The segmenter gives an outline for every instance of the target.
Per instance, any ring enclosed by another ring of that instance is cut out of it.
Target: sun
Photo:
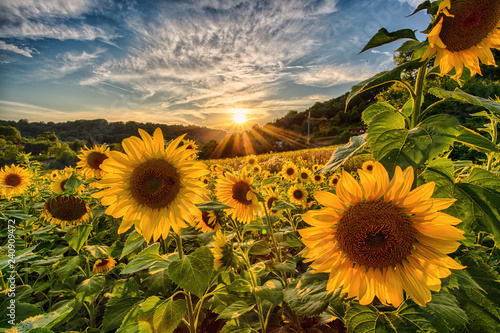
[[[234,122],[237,124],[243,124],[247,121],[246,116],[246,110],[240,109],[233,109],[234,115]]]

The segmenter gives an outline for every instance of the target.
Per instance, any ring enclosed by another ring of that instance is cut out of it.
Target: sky
[[[314,104],[342,95],[357,83],[394,66],[393,51],[400,44],[396,43],[359,54],[368,40],[383,26],[390,31],[406,28],[423,31],[431,20],[424,11],[408,17],[415,9],[420,0],[127,0],[0,0],[0,120],[61,121],[103,118],[109,121],[131,121],[204,126],[229,131],[234,127],[234,113],[244,113],[248,126],[255,124],[263,125],[285,115],[290,110],[303,111]],[[425,39],[425,35],[418,33],[419,40]]]

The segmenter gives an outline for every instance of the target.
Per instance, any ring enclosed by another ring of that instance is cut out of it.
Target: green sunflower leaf
[[[143,247],[146,243],[143,236],[136,231],[134,229],[134,231],[130,233],[126,240],[125,245],[122,251],[120,259],[124,257],[128,254]]]
[[[73,311],[74,301],[66,304],[58,309],[52,311],[48,313],[40,315],[26,319],[20,323],[16,327],[16,332],[22,333],[26,333],[30,332],[34,329],[39,328],[43,328],[50,329],[55,326],[65,321],[69,314]]]
[[[467,289],[457,297],[462,307],[468,316],[469,322],[469,332],[495,333],[500,332],[500,308],[495,304],[483,293],[476,289]]]
[[[236,301],[223,310],[220,314],[217,319],[221,319],[228,320],[237,318],[246,313],[252,310],[255,306],[255,304],[251,305],[249,305],[243,301]]]
[[[419,60],[415,60],[400,65],[389,71],[386,71],[379,73],[372,77],[352,87],[351,91],[346,101],[346,109],[354,97],[363,92],[386,83],[393,82],[401,81],[401,76],[404,71],[417,69],[423,65]]]
[[[272,279],[265,282],[264,285],[255,287],[252,292],[257,298],[268,301],[275,305],[279,305],[283,300],[283,286],[279,280]]]
[[[119,280],[115,282],[110,298],[106,305],[106,308],[103,319],[103,323],[101,331],[105,332],[116,329],[121,326],[122,322],[127,314],[130,311],[144,299],[140,296],[138,284],[132,279],[128,280]]]
[[[429,88],[428,92],[440,98],[451,99],[464,103],[466,103],[486,108],[488,110],[496,115],[500,116],[500,103],[487,99],[472,95],[467,93],[463,91],[458,88],[453,91],[448,91],[441,88],[433,87],[435,88]]]
[[[446,114],[442,114],[430,117],[421,122],[418,127],[408,130],[405,126],[405,119],[401,114],[390,111],[386,111],[378,114],[371,119],[369,126],[367,140],[372,148],[374,158],[383,164],[391,175],[398,165],[403,169],[409,166],[416,167],[423,165],[428,161],[436,157],[450,148],[454,141],[458,133],[459,121],[455,118]]]
[[[159,305],[154,312],[153,325],[155,332],[159,332],[170,333],[174,331],[180,323],[187,309],[187,305],[185,300],[181,299],[177,300],[168,299]]]
[[[102,275],[96,275],[92,277],[83,281],[76,289],[76,293],[81,295],[81,299],[86,302],[91,303],[95,300],[100,293],[104,287],[105,283],[105,277]]]
[[[463,181],[456,183],[453,174],[453,164],[450,160],[440,159],[431,162],[422,176],[427,182],[432,181],[437,183],[433,197],[456,198],[457,200],[451,207],[443,211],[462,220],[461,228],[467,231],[485,231],[493,233],[497,243],[500,239],[500,191],[500,178],[496,175],[485,170],[477,168],[472,170],[471,174]]]
[[[466,145],[476,150],[487,154],[493,152],[497,153],[500,152],[500,148],[494,143],[490,140],[478,133],[472,130],[462,126],[459,126],[459,134],[455,140]]]
[[[185,256],[181,259],[170,263],[168,270],[168,274],[175,283],[186,290],[201,298],[209,284],[214,267],[214,258],[209,248],[205,246],[197,249],[189,255]]]
[[[365,46],[360,53],[362,53],[367,50],[393,42],[397,40],[404,39],[408,39],[417,40],[416,36],[414,31],[410,29],[403,29],[393,32],[389,32],[386,28],[381,28],[371,39]]]
[[[197,208],[201,211],[209,211],[214,210],[229,209],[233,207],[228,206],[218,202],[203,202],[205,203],[197,204],[196,203]]]
[[[74,227],[68,232],[64,238],[67,240],[69,245],[78,253],[87,240],[91,231],[92,231],[92,226],[90,225],[79,225]]]
[[[352,303],[348,308],[346,312],[345,318],[345,324],[348,332],[364,333],[387,332],[383,326],[379,322],[379,314],[376,309],[371,306],[364,306],[356,303]]]
[[[364,110],[362,114],[362,119],[365,124],[369,124],[373,117],[378,114],[385,111],[396,111],[396,108],[395,108],[390,104],[386,102],[379,102],[381,103],[376,103],[371,105]]]
[[[366,134],[355,136],[356,137],[351,137],[348,144],[337,148],[332,155],[330,159],[318,172],[324,173],[336,170],[338,168],[346,162],[360,150],[365,146],[366,142]]]
[[[308,316],[314,316],[318,315],[327,309],[330,301],[341,297],[340,290],[330,291],[326,290],[329,274],[325,273],[320,273],[314,274],[307,272],[286,287],[283,291],[284,300],[296,313]]]

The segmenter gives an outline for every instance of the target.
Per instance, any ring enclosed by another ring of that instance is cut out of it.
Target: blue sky
[[[231,128],[234,108],[244,110],[249,124],[264,124],[284,115],[290,110],[302,111],[316,102],[321,102],[343,94],[355,84],[379,72],[393,67],[392,52],[397,44],[358,54],[365,44],[379,28],[386,27],[389,31],[406,28],[422,31],[429,23],[429,17],[422,12],[408,18],[420,0],[163,0],[1,0],[0,5],[0,120],[55,121],[104,118],[110,121],[130,121],[191,124],[227,130]]]

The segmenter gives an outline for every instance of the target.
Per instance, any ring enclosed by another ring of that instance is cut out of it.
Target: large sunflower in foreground
[[[81,150],[81,154],[77,155],[80,160],[77,164],[77,168],[81,169],[82,174],[89,178],[101,178],[103,171],[101,165],[109,156],[109,147],[101,145],[95,145],[92,149],[88,149],[85,145]]]
[[[455,77],[460,77],[464,66],[470,69],[472,75],[481,74],[479,62],[489,65],[496,65],[491,49],[500,48],[500,1],[496,0],[443,0],[440,5],[436,15],[437,23],[428,35],[429,47],[423,59],[436,54],[435,66],[440,66],[440,71],[443,76],[455,68],[456,72]]]
[[[25,190],[30,186],[32,177],[33,175],[31,171],[25,168],[18,166],[13,165],[9,166],[4,166],[0,171],[0,195],[9,199],[15,196],[22,195]]]
[[[259,207],[259,202],[255,190],[252,188],[253,178],[249,177],[242,173],[239,177],[229,172],[223,177],[219,178],[216,185],[217,197],[220,202],[233,208],[227,211],[234,217],[244,223],[248,223],[255,219],[258,215]]]
[[[439,291],[441,287],[441,279],[451,275],[450,269],[461,269],[465,268],[446,255],[458,249],[460,239],[464,239],[462,231],[455,227],[461,220],[438,211],[450,207],[456,199],[439,199],[431,198],[435,184],[431,182],[411,190],[414,177],[413,168],[407,168],[404,172],[397,166],[394,177],[390,181],[387,172],[380,163],[375,162],[372,173],[358,170],[362,186],[348,173],[344,171],[336,189],[337,195],[327,192],[317,192],[314,197],[325,208],[310,211],[302,215],[303,220],[314,227],[299,230],[306,248],[303,254],[316,272],[326,272],[330,274],[327,286],[328,291],[341,287],[348,297],[358,297],[360,304],[370,304],[376,296],[382,303],[399,306],[404,299],[403,290],[418,304],[423,306],[431,300],[431,291]]]
[[[153,137],[143,130],[139,129],[141,138],[133,136],[123,140],[122,145],[126,154],[115,151],[109,151],[110,157],[102,163],[101,168],[105,172],[102,180],[97,182],[96,187],[105,189],[92,195],[96,198],[101,198],[102,205],[109,206],[104,213],[123,220],[117,232],[122,233],[134,225],[137,231],[141,233],[148,243],[152,236],[154,241],[158,240],[162,235],[166,239],[171,227],[177,234],[183,226],[194,225],[194,217],[199,211],[195,204],[204,202],[205,192],[205,186],[199,179],[209,173],[205,164],[191,158],[192,151],[187,149],[186,145],[179,147],[183,136],[177,138],[165,147],[162,131],[158,128],[154,133]]]
[[[60,225],[62,229],[67,225],[78,225],[88,223],[92,215],[89,207],[84,200],[77,196],[65,195],[59,195],[46,201],[42,212],[40,216],[42,219],[47,220],[52,224]]]

